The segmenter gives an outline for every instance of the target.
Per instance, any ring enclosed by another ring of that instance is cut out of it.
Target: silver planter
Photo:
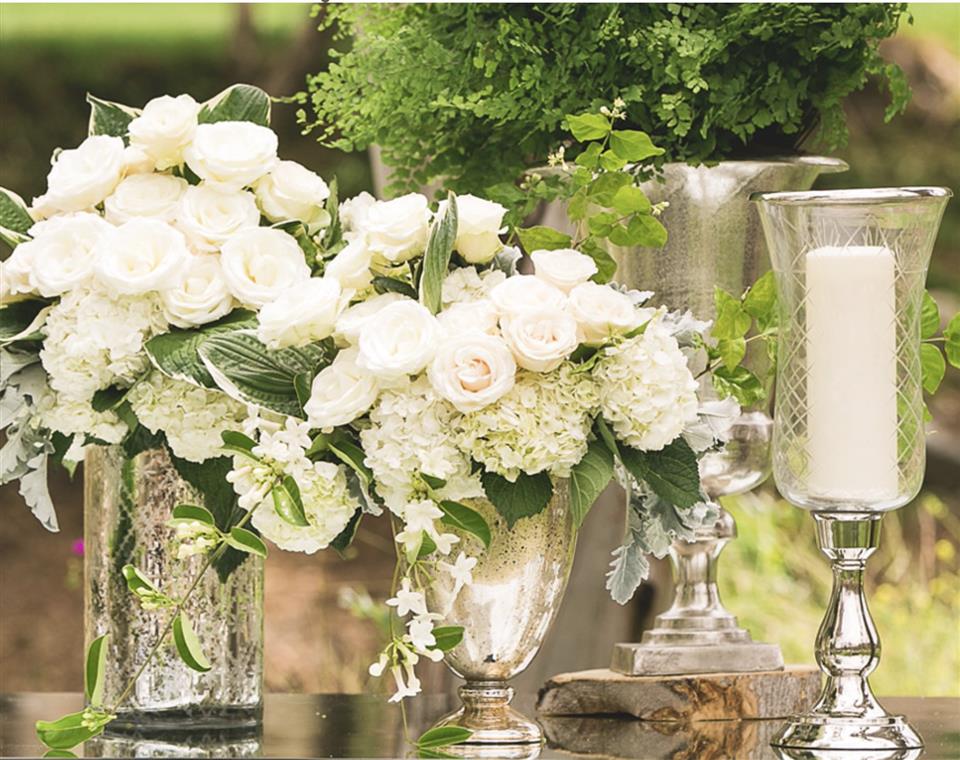
[[[148,653],[164,631],[172,610],[144,611],[127,586],[120,569],[128,563],[137,567],[170,597],[180,598],[204,563],[203,555],[177,560],[177,541],[167,524],[177,503],[203,503],[198,493],[179,477],[164,449],[150,449],[130,459],[117,447],[90,447],[85,460],[84,546],[85,550],[85,643],[109,633],[103,698],[105,704],[112,707],[147,660]],[[189,669],[179,658],[171,640],[167,640],[137,679],[134,687],[119,708],[112,730],[185,730],[229,728],[258,725],[261,717],[263,644],[263,564],[260,558],[249,556],[222,581],[215,569],[208,570],[184,608],[213,667],[205,674]]]
[[[541,513],[518,520],[511,529],[487,500],[472,500],[465,502],[482,513],[491,528],[492,538],[489,549],[478,555],[478,562],[472,573],[473,583],[454,596],[451,584],[440,576],[428,593],[430,608],[443,612],[450,623],[464,626],[464,640],[446,655],[445,662],[454,673],[466,681],[459,691],[464,707],[442,719],[437,725],[458,725],[474,731],[462,751],[473,756],[484,755],[484,746],[493,757],[523,757],[539,750],[543,735],[539,726],[508,706],[514,692],[507,682],[525,669],[535,657],[560,607],[574,557],[576,533],[569,504],[569,481],[555,480],[553,498]]]
[[[690,309],[697,318],[709,321],[715,317],[714,294],[717,286],[737,296],[771,267],[758,214],[748,199],[753,192],[764,190],[809,189],[820,174],[847,170],[844,161],[818,156],[750,161],[724,161],[712,166],[664,165],[662,179],[645,182],[642,188],[653,203],[668,203],[660,218],[668,231],[668,240],[663,249],[608,247],[617,264],[617,281],[631,288],[654,291],[653,303],[675,309]],[[716,525],[703,527],[694,542],[676,542],[671,553],[677,587],[673,606],[660,617],[641,643],[620,644],[615,648],[612,668],[628,674],[647,675],[678,673],[755,671],[783,667],[778,647],[755,643],[722,605],[716,583],[718,554],[736,535],[736,524],[722,508]],[[764,409],[745,414],[734,432],[733,450],[706,456],[700,468],[705,489],[711,499],[751,490],[769,475],[770,420]],[[546,208],[541,223],[571,230],[564,207],[557,203]],[[747,360],[755,370],[761,369],[766,357],[750,354]],[[709,396],[713,389],[704,386],[703,392]]]

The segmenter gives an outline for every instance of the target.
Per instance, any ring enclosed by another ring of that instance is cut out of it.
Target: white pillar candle
[[[898,491],[897,438],[897,406],[895,257],[886,247],[851,246],[847,247],[823,247],[810,251],[806,257],[806,319],[808,488],[811,497],[872,504],[895,498]]]

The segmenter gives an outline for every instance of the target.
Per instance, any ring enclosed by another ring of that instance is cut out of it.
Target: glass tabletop
[[[76,750],[78,757],[204,757],[373,758],[414,756],[405,740],[400,708],[375,695],[329,695],[273,694],[266,696],[263,726],[259,731],[198,734],[168,732],[149,736],[106,735],[90,741]],[[713,721],[684,724],[609,717],[541,717],[548,743],[539,752],[541,758],[597,757],[620,758],[685,758],[703,760],[726,758],[777,758],[768,744],[780,720]],[[0,757],[36,757],[44,753],[32,730],[36,719],[51,719],[82,708],[82,695],[70,693],[21,693],[0,696]],[[960,698],[889,698],[882,701],[889,710],[905,714],[926,740],[925,760],[960,759]],[[407,703],[408,735],[416,737],[458,704],[455,696],[423,695]],[[534,694],[520,694],[514,703],[528,715],[534,715]]]

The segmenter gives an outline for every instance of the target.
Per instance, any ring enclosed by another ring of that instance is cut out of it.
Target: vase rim
[[[758,192],[751,194],[750,201],[779,205],[803,206],[828,204],[841,205],[881,205],[885,204],[924,201],[935,201],[942,202],[952,197],[953,193],[949,188],[936,186],[905,186],[907,187],[851,188],[831,190],[815,190],[800,192],[793,191],[779,192]]]

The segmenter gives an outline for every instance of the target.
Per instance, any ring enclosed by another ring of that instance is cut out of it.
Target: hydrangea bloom
[[[689,369],[686,358],[679,347],[676,339],[657,321],[652,321],[642,334],[606,349],[593,371],[599,390],[601,413],[612,426],[618,438],[630,446],[640,450],[660,450],[680,435],[686,425],[697,418],[698,402],[696,393],[698,386]]]
[[[505,273],[496,269],[490,269],[479,274],[474,266],[453,269],[445,278],[442,287],[442,300],[445,305],[455,303],[475,301],[486,297],[494,287],[506,279]]]
[[[550,373],[518,372],[514,388],[496,402],[478,411],[465,414],[460,423],[459,446],[488,469],[514,481],[522,471],[530,475],[546,471],[560,477],[567,477],[572,467],[580,461],[587,449],[592,417],[599,403],[597,388],[589,373],[576,371],[573,364],[566,362]]]
[[[223,455],[221,434],[223,430],[239,429],[247,414],[246,407],[220,392],[210,390],[170,378],[158,372],[154,372],[133,387],[126,397],[139,421],[153,432],[164,430],[169,445],[175,455],[188,461],[199,462]]]

